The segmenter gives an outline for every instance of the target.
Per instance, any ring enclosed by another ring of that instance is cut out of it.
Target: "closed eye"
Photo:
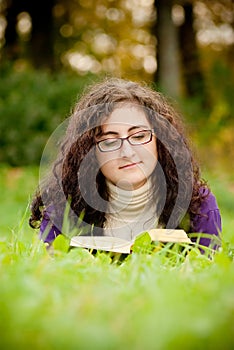
[[[109,138],[111,139],[106,139],[102,141],[100,141],[103,145],[109,147],[107,146],[112,146],[116,144],[117,142],[118,144],[118,139],[116,138]]]
[[[131,140],[136,141],[145,140],[143,139],[148,138],[149,134],[149,131],[142,131],[138,132],[130,136]]]
[[[139,134],[132,135],[131,138],[134,139],[141,139],[145,137],[146,135],[146,133],[137,133]]]

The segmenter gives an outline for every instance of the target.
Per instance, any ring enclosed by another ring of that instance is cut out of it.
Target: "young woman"
[[[59,153],[53,165],[51,173],[44,179],[32,202],[30,224],[34,228],[40,227],[40,237],[46,242],[51,243],[59,233],[63,233],[63,222],[66,209],[69,203],[68,220],[71,228],[78,228],[78,234],[112,236],[131,240],[142,231],[154,228],[182,228],[188,233],[205,233],[200,239],[200,245],[217,248],[217,238],[221,231],[221,221],[219,209],[214,196],[205,182],[201,179],[199,168],[192,153],[182,125],[181,117],[161,94],[146,86],[135,82],[112,78],[98,83],[90,87],[76,105],[70,118],[65,135],[61,142]]]

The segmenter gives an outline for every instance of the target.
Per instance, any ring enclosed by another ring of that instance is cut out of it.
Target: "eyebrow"
[[[137,126],[133,126],[128,129],[128,133],[136,129],[137,129],[141,128],[145,130],[145,129],[148,130],[149,128],[149,126],[143,125],[139,125]],[[114,135],[119,135],[119,133],[115,131],[109,131],[101,133],[100,137],[101,136]]]

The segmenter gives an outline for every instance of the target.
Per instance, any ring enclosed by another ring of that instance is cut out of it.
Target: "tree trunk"
[[[196,33],[193,26],[194,21],[193,12],[193,4],[190,2],[185,2],[183,6],[184,10],[185,17],[184,22],[180,27],[179,33],[180,43],[180,47],[182,66],[182,71],[185,84],[185,88],[186,92],[189,97],[200,96],[203,104],[207,105],[207,97],[206,93],[204,77],[203,76],[199,58],[199,54],[197,45],[196,40]]]
[[[156,82],[157,82],[162,90],[167,94],[173,97],[178,97],[180,94],[180,69],[179,65],[178,44],[178,37],[177,28],[172,20],[172,10],[173,0],[155,0],[155,4],[157,11],[156,31],[157,43],[157,62],[158,68],[155,77]]]
[[[6,16],[7,25],[5,31],[5,40],[4,55],[4,59],[8,60],[13,61],[20,57],[22,52],[20,42],[19,44],[18,36],[16,28],[17,22],[17,16],[21,11],[22,13],[22,6],[19,1],[15,1],[11,0],[12,1],[8,1],[7,5]]]
[[[53,69],[54,67],[53,33],[53,17],[52,12],[54,4],[54,0],[38,0],[34,1],[30,0],[10,0],[7,5],[6,15],[7,25],[5,32],[5,46],[3,52],[4,57],[9,60],[13,61],[20,58],[25,58],[30,60],[35,68],[46,68]],[[22,50],[22,44],[16,30],[17,20],[17,16],[24,11],[30,15],[32,23],[32,28],[30,40],[23,46],[27,46],[28,57],[23,57]]]
[[[53,38],[53,19],[52,12],[54,4],[54,0],[39,0],[37,1],[31,1],[29,12],[32,19],[32,31],[30,43],[29,42],[31,57],[32,61],[35,68],[47,68],[54,69],[54,61]]]

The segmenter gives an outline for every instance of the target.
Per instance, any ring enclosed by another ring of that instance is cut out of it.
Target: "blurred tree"
[[[50,68],[54,68],[53,41],[53,19],[52,12],[54,4],[54,0],[39,0],[35,1],[27,0],[7,0],[5,9],[6,11],[6,19],[7,23],[5,31],[5,44],[4,55],[8,60],[13,61],[23,56],[22,50],[24,46],[20,42],[20,36],[23,41],[28,41],[27,49],[29,50],[28,54],[34,67],[39,68],[45,67]]]
[[[223,55],[227,54],[227,58],[229,62],[230,67],[233,68],[234,40],[234,0],[204,0],[197,8],[197,14],[202,22],[202,27],[201,25],[199,36],[204,46],[211,48],[216,51],[222,51]]]
[[[211,46],[207,38],[211,38],[214,42],[218,36],[215,31],[227,33],[233,30],[233,0],[214,1],[206,0],[130,0],[126,1],[118,0],[20,0],[0,0],[0,9],[5,7],[4,13],[6,20],[5,39],[5,45],[1,45],[1,57],[10,60],[25,59],[35,67],[59,68],[64,67],[81,75],[91,72],[95,74],[110,74],[148,81],[156,80],[162,90],[172,96],[179,96],[183,91],[188,96],[201,96],[204,106],[207,101],[206,83],[203,73],[207,59],[200,60],[203,46]],[[0,35],[4,31],[0,20]]]
[[[197,47],[196,32],[194,26],[194,18],[193,1],[186,1],[182,3],[184,14],[184,20],[179,29],[179,40],[181,60],[181,69],[184,80],[186,93],[189,97],[200,96],[202,104],[205,106],[208,104],[208,98],[205,86],[205,81],[201,66],[198,45]]]
[[[66,12],[66,19],[60,28],[60,34],[68,39],[71,45],[61,56],[62,61],[65,66],[71,67],[79,73],[84,74],[89,70],[94,73],[99,73],[103,72],[119,76],[123,76],[130,78],[141,78],[145,80],[152,80],[152,75],[156,69],[155,48],[155,37],[150,33],[150,29],[154,20],[155,12],[152,3],[138,0],[130,0],[125,2],[121,0],[110,1],[106,0],[102,0],[96,1],[92,0],[80,1],[71,0],[68,2],[64,0],[60,0],[60,6],[66,9],[63,15],[64,20]]]
[[[80,82],[85,85],[90,78],[89,73],[112,75],[137,80],[151,81],[156,79],[159,88],[172,97],[184,95],[190,97],[183,100],[183,109],[187,110],[186,115],[203,131],[205,144],[213,142],[217,146],[221,139],[227,150],[233,148],[233,131],[230,127],[232,121],[234,68],[233,64],[234,42],[234,0],[229,0],[55,0],[0,0],[0,62],[8,61],[14,65],[1,65],[0,102],[0,129],[2,133],[0,139],[0,161],[10,162],[15,165],[24,162],[30,162],[41,153],[41,147],[51,130],[56,126],[64,106],[70,105],[71,99],[79,90],[76,84]],[[61,68],[66,70],[54,75],[27,69],[27,63],[39,69],[46,67],[48,71]],[[208,111],[204,107],[207,103],[207,94],[211,102]],[[204,119],[209,127],[204,128]],[[222,128],[222,137],[218,137]],[[73,88],[71,82],[74,78]]]
[[[67,67],[81,75],[87,74],[88,72],[113,74],[118,76],[139,77],[145,80],[152,80],[152,75],[156,69],[155,46],[155,37],[149,32],[154,20],[155,13],[153,3],[136,0],[130,0],[126,2],[119,0],[112,1],[106,0],[62,0],[38,1],[23,0],[22,3],[16,0],[7,0],[5,12],[7,23],[5,34],[5,44],[2,51],[8,59],[22,58],[22,47],[24,51],[24,58],[32,60],[35,67],[52,66],[54,62],[61,63],[63,67]],[[16,30],[19,23],[19,15],[28,21],[27,14],[30,20],[32,28],[25,34]],[[32,9],[32,4],[37,7]],[[28,53],[32,54],[31,58]]]
[[[157,40],[157,65],[158,63],[157,71],[155,75],[155,79],[164,92],[166,92],[170,95],[176,97],[180,95],[180,69],[179,62],[178,41],[178,37],[177,28],[174,23],[172,19],[172,9],[174,1],[172,0],[155,0],[154,4],[157,10],[156,31],[155,29]]]

